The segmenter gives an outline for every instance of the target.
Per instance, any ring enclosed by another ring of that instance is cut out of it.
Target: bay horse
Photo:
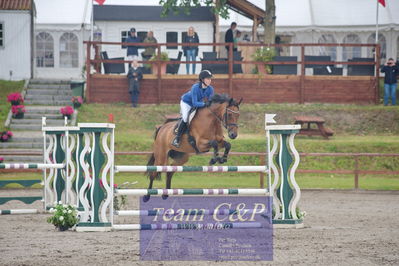
[[[242,99],[238,102],[231,98],[225,94],[215,94],[210,100],[210,106],[197,109],[195,116],[188,126],[188,129],[182,136],[179,149],[170,144],[175,136],[175,128],[178,121],[167,121],[156,130],[154,139],[153,152],[148,161],[147,165],[150,166],[156,165],[161,166],[171,165],[176,166],[184,165],[188,160],[191,153],[203,153],[208,151],[213,147],[213,156],[208,163],[212,165],[218,162],[223,163],[227,162],[228,154],[231,148],[231,144],[224,140],[223,128],[227,129],[229,138],[234,140],[238,135],[238,129],[239,109]],[[148,172],[146,173],[150,180],[148,189],[152,188],[154,179],[161,179],[161,172]],[[175,172],[166,172],[166,189],[170,189],[172,177]],[[150,199],[150,195],[145,195],[143,199],[144,203]],[[219,149],[224,148],[224,153],[222,157],[219,156]],[[196,149],[190,144],[190,140],[195,140]],[[163,199],[167,199],[167,195],[162,195]],[[169,158],[173,160],[169,164]],[[193,138],[189,140],[189,135]]]

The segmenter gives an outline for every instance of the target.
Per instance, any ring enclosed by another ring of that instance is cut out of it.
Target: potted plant
[[[62,108],[61,107],[60,112],[63,116],[64,117],[68,117],[66,118],[70,119],[72,114],[73,114],[74,110],[72,106],[66,106]]]
[[[13,134],[11,131],[4,131],[0,133],[0,141],[2,142],[6,142],[10,140],[12,138]]]
[[[3,157],[0,157],[0,163],[3,163],[4,159]]]
[[[254,60],[254,61],[261,62],[268,62],[273,60],[273,58],[276,54],[275,50],[274,48],[266,47],[262,47],[258,49],[257,49],[253,55],[252,56]],[[257,64],[256,67],[258,71],[258,73],[264,74],[268,74],[272,73],[272,67],[269,65],[261,64]]]
[[[73,104],[74,109],[75,109],[79,108],[83,103],[83,100],[81,96],[73,96],[71,100]]]
[[[162,61],[169,61],[168,53],[166,52],[161,52],[159,60]],[[156,75],[158,72],[158,64],[156,63],[152,64],[151,63],[152,69],[152,73]],[[167,64],[162,62],[161,65],[161,75],[166,74],[166,72]],[[151,61],[156,61],[158,60],[158,56],[159,55],[155,54],[148,60]]]
[[[7,97],[7,101],[11,103],[11,105],[19,105],[23,103],[24,101],[22,95],[18,92],[14,92],[16,93],[10,93]]]
[[[78,220],[76,207],[69,205],[62,204],[61,200],[55,207],[50,209],[50,213],[53,213],[53,216],[49,217],[46,222],[53,224],[59,231],[63,231],[67,230],[77,224]]]
[[[26,112],[25,107],[24,105],[12,105],[12,106],[11,110],[13,115],[12,116],[13,118],[20,119],[24,117],[24,113]]]

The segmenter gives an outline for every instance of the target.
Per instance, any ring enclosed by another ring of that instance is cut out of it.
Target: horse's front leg
[[[209,142],[210,147],[213,148],[214,151],[213,156],[209,162],[210,165],[214,165],[217,161],[218,162],[219,151],[218,144],[216,140],[213,140]]]
[[[223,141],[224,152],[223,157],[218,157],[218,162],[223,164],[223,163],[227,162],[228,155],[231,148],[231,144],[229,142],[225,141]]]

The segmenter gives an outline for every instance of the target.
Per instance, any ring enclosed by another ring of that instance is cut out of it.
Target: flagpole
[[[90,40],[93,41],[94,41],[94,35],[93,37],[94,31],[94,14],[93,16],[94,12],[94,7],[93,0],[91,0],[92,9],[91,12],[91,31]]]
[[[378,36],[379,24],[378,19],[379,21],[379,6],[380,4],[378,0],[376,2],[377,6],[376,11],[376,27],[375,40],[375,44],[378,44]]]

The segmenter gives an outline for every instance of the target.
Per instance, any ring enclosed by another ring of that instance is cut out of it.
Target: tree
[[[227,0],[164,0],[160,0],[159,4],[163,6],[162,16],[167,16],[171,12],[175,13],[175,14],[179,13],[179,9],[182,8],[186,14],[190,14],[190,9],[193,7],[197,7],[201,6],[201,3],[211,7],[214,13],[219,15],[223,18],[229,18],[229,12],[228,7],[226,4]],[[275,22],[276,18],[275,13],[276,8],[275,4],[275,0],[265,0],[265,11],[264,28],[265,30],[264,41],[266,44],[270,44],[274,43],[275,39]]]

